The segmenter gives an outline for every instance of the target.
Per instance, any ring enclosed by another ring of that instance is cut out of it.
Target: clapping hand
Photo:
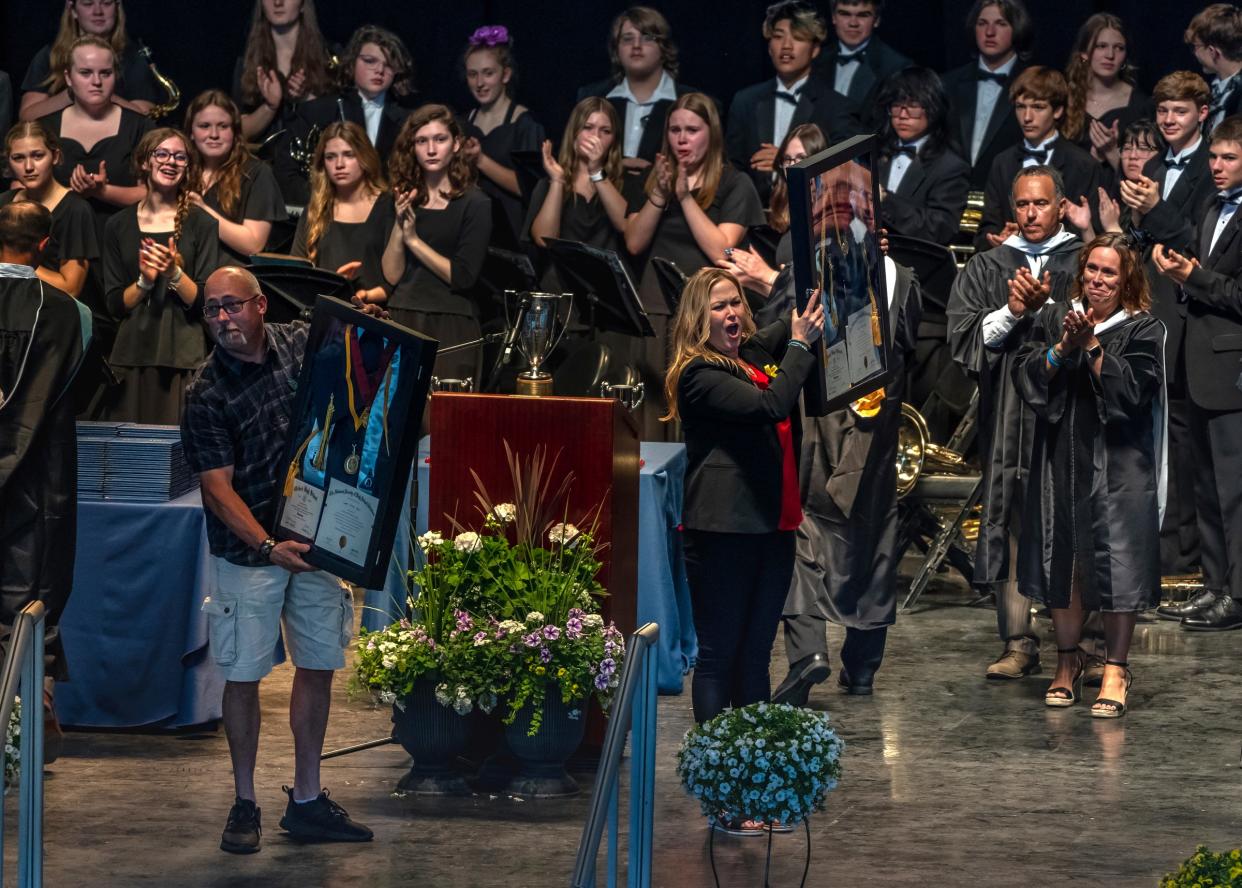
[[[93,174],[87,172],[82,164],[76,165],[70,176],[70,187],[76,192],[88,197],[101,197],[108,182],[106,167],[106,161],[101,160],[97,172]]]
[[[1019,233],[1020,229],[1017,223],[1012,222],[1006,222],[1004,226],[999,232],[986,234],[986,239],[993,248],[999,246],[1010,237]]]
[[[259,91],[265,104],[274,110],[280,107],[283,100],[284,90],[278,73],[263,67],[256,67],[256,80]]]
[[[800,315],[796,307],[793,309],[791,325],[791,339],[799,340],[809,345],[817,341],[822,336],[824,324],[823,303],[821,297],[821,291],[817,288],[812,293],[805,310]]]
[[[1188,258],[1162,244],[1156,244],[1153,250],[1152,258],[1159,272],[1179,284],[1185,284],[1194,268],[1200,264],[1197,259]]]
[[[666,202],[673,190],[673,173],[672,164],[666,154],[658,153],[655,160],[656,184],[653,195]]]
[[[555,158],[552,151],[552,143],[548,140],[544,140],[541,147],[542,151],[542,161],[544,170],[551,182],[564,182],[565,174],[564,169]]]
[[[1066,315],[1063,322],[1063,335],[1060,343],[1062,351],[1068,353],[1080,348],[1088,347],[1095,336],[1094,330],[1096,322],[1093,311],[1090,307],[1086,313],[1071,309]]]
[[[735,276],[744,287],[753,290],[757,289],[761,292],[767,292],[771,286],[775,272],[753,248],[752,246],[746,249],[736,248],[726,251],[725,258],[716,260],[716,265],[727,270]]]
[[[1117,147],[1119,135],[1119,122],[1115,119],[1109,128],[1104,126],[1097,120],[1091,118],[1089,136],[1091,141],[1093,154],[1099,159],[1103,160],[1109,152]]]
[[[161,275],[168,274],[173,268],[175,264],[176,246],[174,241],[170,241],[167,247],[149,238],[141,238],[139,256],[139,269],[141,276],[149,282],[153,282]]]
[[[417,203],[418,193],[417,189],[411,189],[403,193],[398,191],[395,195],[395,205],[397,222],[404,237],[416,237],[416,219],[415,208]]]
[[[680,202],[690,195],[689,177],[684,164],[678,164],[674,182],[674,190],[676,198]]]
[[[594,172],[599,170],[603,167],[604,151],[602,143],[598,136],[584,131],[578,136],[577,149],[585,160],[588,172]]]
[[[1008,283],[1008,308],[1013,315],[1020,317],[1028,310],[1035,310],[1042,306],[1051,295],[1051,282],[1050,273],[1045,271],[1041,279],[1036,279],[1027,267],[1021,267]]]
[[[775,158],[778,150],[777,146],[769,143],[761,143],[759,149],[755,151],[750,160],[750,165],[753,170],[764,172],[771,172],[774,167]]]
[[[1065,220],[1080,231],[1087,231],[1092,227],[1091,208],[1086,197],[1082,196],[1077,203],[1072,200],[1066,200]]]
[[[286,89],[289,99],[295,101],[302,99],[306,95],[307,81],[307,76],[304,69],[299,69],[290,75],[286,83]]]
[[[1137,180],[1131,180],[1123,179],[1120,183],[1119,190],[1121,198],[1136,214],[1144,215],[1151,211],[1160,200],[1160,191],[1158,183],[1142,174]]]
[[[1106,232],[1121,232],[1120,217],[1120,204],[1111,198],[1105,188],[1099,187],[1099,214],[1101,223]]]

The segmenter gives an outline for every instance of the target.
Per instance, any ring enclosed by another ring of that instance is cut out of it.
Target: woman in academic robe
[[[121,384],[108,393],[103,418],[110,421],[179,425],[186,391],[191,375],[207,356],[207,344],[199,295],[208,275],[218,267],[219,238],[215,219],[190,203],[189,188],[196,160],[190,138],[174,128],[159,128],[149,133],[135,150],[135,174],[144,184],[146,195],[140,202],[115,214],[107,223],[103,242],[105,295],[110,312],[120,321],[110,360]]]
[[[1156,606],[1160,596],[1159,530],[1165,475],[1164,325],[1149,313],[1150,295],[1141,257],[1120,234],[1104,234],[1082,249],[1070,305],[1054,304],[1037,317],[1042,334],[1026,345],[1012,372],[1018,392],[1037,417],[1018,556],[1019,589],[1024,595],[1049,606],[1058,648],[1058,669],[1044,699],[1048,707],[1074,705],[1085,661],[1078,647],[1085,611],[1102,611],[1107,650],[1103,681],[1090,715],[1103,719],[1124,716],[1132,678],[1128,654],[1138,612]]]
[[[201,160],[191,185],[190,201],[216,219],[220,234],[222,261],[238,265],[248,265],[250,256],[265,250],[272,233],[273,224],[287,220],[287,213],[273,171],[251,153],[242,135],[240,111],[230,97],[220,90],[209,90],[196,97],[187,108],[185,126]]]

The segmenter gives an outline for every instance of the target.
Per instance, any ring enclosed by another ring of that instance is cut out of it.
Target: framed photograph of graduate
[[[817,289],[824,304],[825,325],[818,349],[819,371],[808,381],[805,396],[808,412],[819,415],[836,410],[884,387],[892,379],[892,346],[888,292],[878,223],[877,139],[872,135],[852,137],[787,169],[795,282],[800,311]]]
[[[438,342],[399,325],[366,315],[345,302],[322,295],[316,300],[278,487],[279,500],[272,535],[278,540],[295,540],[312,545],[304,560],[341,578],[370,589],[383,586],[411,470]]]

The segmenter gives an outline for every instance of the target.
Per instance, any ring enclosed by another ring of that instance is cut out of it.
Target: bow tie
[[[896,155],[904,154],[913,158],[917,156],[918,148],[916,144],[913,143],[909,144],[899,144],[893,148],[893,154]]]
[[[841,65],[848,64],[852,62],[861,62],[865,56],[866,50],[862,49],[851,53],[839,53],[836,59],[836,64]]]
[[[976,72],[977,80],[981,82],[984,81],[992,81],[1003,87],[1009,82],[1009,75],[1004,73],[990,71],[980,68]]]
[[[1036,160],[1038,164],[1043,165],[1047,164],[1051,149],[1034,149],[1023,146],[1022,151],[1024,159],[1028,158],[1032,158]]]
[[[1217,194],[1217,199],[1221,206],[1232,206],[1236,207],[1242,203],[1242,190],[1227,192],[1221,192]]]
[[[1190,160],[1190,156],[1183,157],[1179,160],[1167,155],[1166,156],[1163,161],[1166,169],[1171,170],[1178,169],[1178,170],[1186,168]]]
[[[776,99],[796,106],[800,97],[800,91],[794,92],[777,91],[775,94]]]

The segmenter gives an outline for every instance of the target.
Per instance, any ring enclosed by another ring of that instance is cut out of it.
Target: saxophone
[[[138,53],[144,60],[154,78],[167,95],[167,100],[163,103],[155,105],[148,111],[148,116],[153,120],[160,120],[178,108],[180,103],[181,95],[179,88],[172,80],[160,72],[153,61],[152,53],[149,47],[140,42]]]

